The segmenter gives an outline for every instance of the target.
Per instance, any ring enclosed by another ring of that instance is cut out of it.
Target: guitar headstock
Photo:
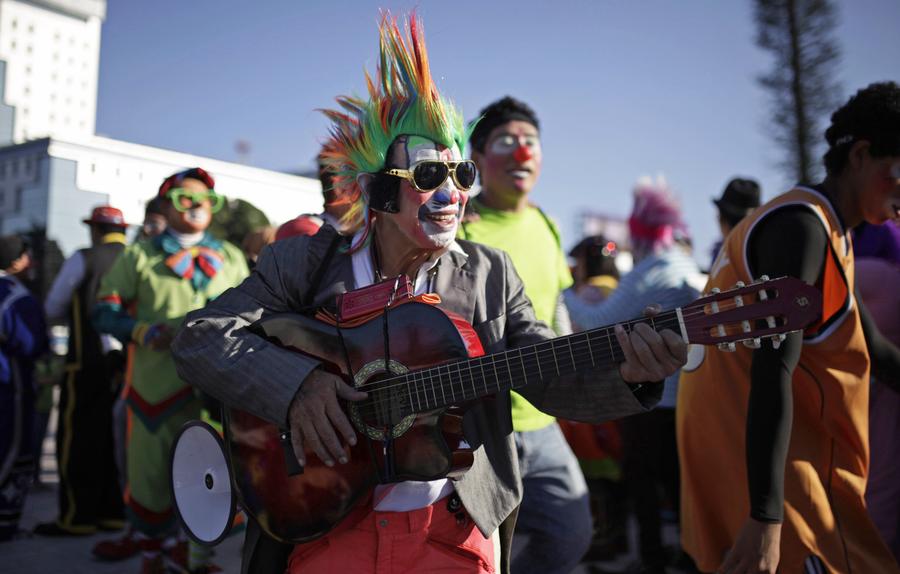
[[[759,281],[746,285],[740,282],[732,289],[725,291],[714,291],[681,308],[682,318],[689,343],[711,345],[715,344],[724,350],[734,350],[736,342],[743,342],[747,347],[758,348],[762,339],[771,338],[776,349],[787,333],[802,330],[821,315],[822,297],[818,289],[795,277],[783,277],[771,280],[763,275]]]

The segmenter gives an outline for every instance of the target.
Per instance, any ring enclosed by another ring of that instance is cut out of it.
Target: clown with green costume
[[[240,283],[249,273],[241,250],[229,243],[215,239],[207,231],[214,213],[222,206],[223,197],[215,193],[213,178],[203,169],[193,168],[172,175],[163,182],[159,190],[168,225],[166,232],[127,247],[102,281],[93,318],[98,331],[112,334],[125,344],[134,343],[134,352],[126,400],[128,407],[126,513],[139,538],[138,544],[144,555],[143,572],[162,572],[167,559],[196,572],[198,564],[188,565],[183,552],[172,552],[176,523],[168,481],[169,452],[174,437],[184,422],[201,416],[202,401],[194,389],[178,377],[169,348],[174,334],[188,312],[201,308],[227,289]]]

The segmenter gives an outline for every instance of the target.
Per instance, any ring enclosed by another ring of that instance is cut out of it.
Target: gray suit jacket
[[[254,272],[238,287],[228,290],[204,308],[188,315],[172,347],[180,376],[226,404],[235,406],[278,425],[286,425],[289,404],[306,376],[319,365],[317,361],[276,346],[242,328],[267,315],[300,310],[311,276],[318,267],[336,232],[327,225],[316,236],[292,238],[272,244],[263,251]],[[487,354],[555,337],[547,326],[537,321],[522,284],[505,252],[463,240],[458,242],[469,258],[451,251],[441,256],[434,289],[442,298],[441,306],[460,315],[473,325]],[[516,510],[523,494],[511,422],[509,393],[503,393],[494,400],[474,404],[464,419],[464,434],[475,451],[473,467],[454,485],[464,505],[481,532],[488,537]],[[635,391],[621,380],[616,364],[517,389],[529,401],[547,414],[580,421],[599,422],[645,411],[658,401],[663,385],[645,385]],[[350,255],[338,251],[331,260],[314,297],[314,305],[332,305],[337,294],[355,288]],[[510,522],[500,529],[504,553],[507,557],[512,530]],[[249,556],[253,558],[253,545],[259,529],[248,530]]]

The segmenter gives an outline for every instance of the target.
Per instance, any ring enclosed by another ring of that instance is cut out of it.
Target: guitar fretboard
[[[573,374],[587,368],[604,367],[621,362],[625,356],[616,338],[613,327],[609,326],[577,333],[510,350],[408,373],[385,380],[383,387],[370,389],[375,393],[388,391],[391,395],[391,402],[400,417],[445,407],[504,391],[515,389],[551,378]],[[650,318],[621,323],[628,332],[638,323],[644,323],[657,331],[669,329],[679,332],[677,309]]]

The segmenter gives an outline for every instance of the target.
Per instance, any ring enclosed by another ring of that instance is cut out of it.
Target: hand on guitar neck
[[[620,364],[620,374],[624,381],[631,384],[652,381],[660,382],[683,366],[687,359],[687,345],[680,335],[667,329],[658,332],[645,323],[637,323],[630,334],[620,325],[615,326],[615,335],[625,357],[624,362]],[[649,318],[659,315],[661,309],[660,305],[650,305],[644,311],[644,315]]]
[[[304,381],[293,399],[289,408],[289,425],[293,449],[301,466],[305,466],[304,445],[308,445],[326,465],[333,466],[335,458],[342,464],[347,462],[345,452],[337,433],[351,446],[356,444],[356,434],[345,413],[338,402],[338,397],[352,402],[363,400],[368,396],[365,392],[356,391],[339,377],[320,369],[315,369]]]

